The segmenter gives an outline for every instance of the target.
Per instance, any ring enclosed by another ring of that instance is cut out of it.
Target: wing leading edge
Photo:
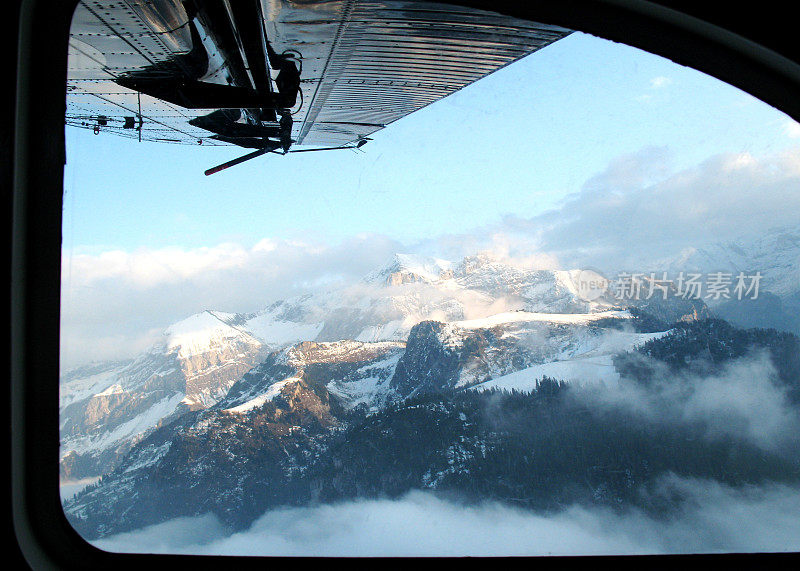
[[[233,144],[266,152],[287,151],[293,145],[337,147],[362,143],[377,130],[571,33],[566,29],[453,5],[414,1],[334,0],[82,0],[72,20],[68,77],[66,124],[147,140],[192,144]]]

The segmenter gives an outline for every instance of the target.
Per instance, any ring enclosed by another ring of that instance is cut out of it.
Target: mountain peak
[[[404,283],[421,282],[429,283],[452,277],[452,263],[446,260],[414,254],[397,253],[383,267],[366,278],[366,282],[379,283],[390,285],[400,285]]]
[[[500,257],[488,252],[482,252],[476,254],[470,255],[463,258],[458,264],[458,269],[459,273],[467,274],[475,271],[481,268],[493,266],[508,266]]]
[[[187,357],[203,353],[220,341],[235,338],[246,338],[252,345],[260,345],[259,341],[247,332],[233,326],[237,319],[237,315],[218,311],[205,310],[173,324],[166,329],[164,333],[167,349],[177,349],[180,357]]]

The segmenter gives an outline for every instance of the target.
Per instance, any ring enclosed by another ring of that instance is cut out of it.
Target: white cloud
[[[673,82],[670,78],[663,76],[659,76],[651,79],[650,82],[650,89],[660,89],[669,85]]]
[[[566,200],[560,207],[533,218],[508,217],[501,228],[492,230],[524,237],[534,235],[537,251],[553,255],[566,267],[595,267],[644,271],[649,269],[644,265],[676,254],[688,246],[697,246],[755,235],[774,227],[796,225],[800,202],[800,149],[766,157],[755,157],[745,153],[717,155],[690,169],[673,173],[669,152],[660,148],[646,148],[636,153],[618,158],[602,173],[587,181],[580,192]]]
[[[784,123],[784,131],[786,135],[790,138],[795,139],[800,138],[800,123],[797,122],[791,119],[787,118]]]
[[[800,417],[797,408],[793,407],[767,353],[763,352],[731,361],[720,370],[707,374],[701,374],[696,370],[709,370],[710,364],[695,363],[692,371],[677,373],[670,370],[665,364],[642,355],[634,355],[653,371],[651,383],[647,386],[623,382],[613,388],[587,388],[578,398],[589,399],[592,405],[621,407],[651,421],[655,421],[701,427],[706,438],[715,439],[731,437],[743,440],[769,451],[796,449],[796,436],[800,429]]]
[[[65,252],[62,264],[62,366],[66,368],[86,361],[127,358],[146,348],[170,323],[206,309],[235,312],[251,312],[266,306],[270,301],[304,293],[310,288],[318,288],[358,279],[381,264],[402,247],[390,239],[380,236],[360,236],[332,246],[285,241],[262,240],[249,249],[232,243],[193,249],[170,247],[129,252],[118,250],[94,254]]]
[[[721,373],[704,378],[691,380],[695,388],[683,407],[683,419],[689,422],[701,421],[706,425],[709,437],[742,437],[765,449],[777,449],[795,440],[799,428],[798,411],[791,407],[784,390],[775,382],[776,374],[766,356],[762,355],[758,358],[740,360],[726,367]]]
[[[795,227],[800,206],[800,148],[768,156],[757,157],[747,153],[729,153],[714,156],[692,168],[676,171],[671,152],[663,147],[646,147],[636,152],[616,158],[606,169],[587,181],[578,192],[569,196],[557,207],[529,219],[509,214],[501,222],[476,229],[468,234],[439,236],[415,246],[429,254],[452,259],[484,250],[511,259],[529,259],[534,267],[567,269],[596,268],[605,272],[666,270],[655,266],[689,248],[699,248],[729,240],[751,239],[777,227]]]
[[[99,547],[109,551],[241,555],[376,556],[427,556],[574,555],[781,551],[800,549],[800,490],[778,485],[734,489],[712,482],[665,477],[654,493],[664,497],[684,497],[681,509],[669,518],[654,518],[634,509],[616,513],[607,509],[572,506],[558,513],[537,513],[491,502],[470,505],[444,500],[428,492],[414,491],[399,499],[361,500],[311,507],[277,509],[264,514],[247,530],[235,533],[226,532],[214,517],[182,518],[94,542]]]

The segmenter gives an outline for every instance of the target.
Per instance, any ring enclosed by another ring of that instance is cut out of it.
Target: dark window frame
[[[78,0],[17,0],[7,6],[6,55],[12,75],[16,75],[15,105],[2,110],[3,158],[2,177],[7,199],[12,276],[10,301],[11,343],[10,347],[11,504],[16,541],[27,562],[35,568],[46,567],[96,569],[187,564],[203,568],[231,564],[225,557],[133,555],[108,554],[87,544],[74,530],[63,515],[58,490],[58,372],[63,164],[65,157],[63,126],[67,42],[71,13]],[[450,1],[569,27],[631,45],[692,67],[739,87],[800,121],[800,53],[791,30],[792,18],[771,0],[762,0],[758,14],[750,14],[746,6],[719,12],[701,2],[624,0],[486,1]],[[774,563],[797,554],[699,556],[724,564],[730,557],[767,558]],[[236,558],[236,568],[262,567],[263,558]],[[640,565],[650,563],[651,557],[613,557]],[[663,556],[675,565],[692,556]]]

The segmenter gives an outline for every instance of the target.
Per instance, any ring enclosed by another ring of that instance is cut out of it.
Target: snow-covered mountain
[[[769,230],[758,236],[741,238],[737,240],[716,242],[695,247],[687,247],[675,255],[651,265],[674,274],[681,271],[710,272],[750,273],[760,272],[762,279],[760,284],[762,289],[783,298],[795,297],[800,291],[800,225],[793,227],[782,227]]]
[[[446,322],[484,317],[507,311],[517,310],[558,313],[584,313],[605,310],[614,306],[614,301],[606,298],[588,301],[580,297],[576,281],[580,271],[561,271],[520,268],[486,256],[474,256],[455,262],[406,254],[398,254],[380,269],[370,274],[360,283],[334,291],[290,299],[276,303],[267,310],[275,318],[295,322],[323,324],[315,341],[331,341],[350,339],[371,342],[404,340],[413,326],[421,321],[433,319]]]
[[[664,333],[642,333],[599,327],[595,324],[624,323],[632,318],[626,311],[609,311],[590,314],[548,314],[519,311],[504,313],[481,319],[449,322],[425,321],[414,326],[405,342],[366,342],[347,340],[332,342],[303,342],[272,353],[243,377],[213,409],[243,414],[260,408],[301,384],[321,385],[346,411],[362,406],[371,411],[381,410],[388,402],[405,399],[421,392],[493,386],[497,378],[503,387],[509,384],[508,375],[521,373],[519,387],[524,390],[530,385],[522,380],[527,378],[538,379],[554,370],[564,372],[569,380],[580,377],[581,382],[614,382],[612,356]],[[569,376],[570,366],[578,367]]]
[[[606,296],[588,300],[579,294],[579,271],[542,270],[517,266],[486,256],[472,256],[457,262],[400,254],[359,283],[335,290],[280,301],[250,315],[205,311],[168,327],[159,343],[129,362],[93,365],[65,373],[61,383],[62,475],[68,479],[97,476],[114,468],[121,457],[149,431],[191,410],[207,409],[225,397],[228,409],[247,405],[245,401],[234,403],[228,390],[270,352],[285,350],[289,373],[280,379],[273,370],[267,377],[288,387],[297,371],[309,371],[297,364],[298,356],[328,352],[331,361],[348,362],[348,354],[379,351],[381,364],[364,361],[365,371],[343,373],[326,388],[350,406],[363,403],[371,407],[387,396],[386,387],[373,385],[393,372],[399,358],[395,350],[405,343],[413,327],[424,321],[442,322],[465,331],[503,326],[507,337],[517,333],[530,340],[537,335],[542,323],[583,324],[596,318],[607,318],[624,309]],[[251,400],[275,393],[279,388],[251,393]],[[547,345],[533,350],[531,341],[526,351],[516,351],[529,357]],[[474,367],[485,376],[496,364]],[[315,342],[314,349],[293,347],[299,342]],[[681,307],[667,321],[678,319],[686,309]],[[563,341],[553,338],[558,350],[563,350]],[[500,369],[510,372],[506,364]]]
[[[148,435],[125,456],[99,489],[70,504],[69,513],[83,521],[112,520],[111,529],[119,530],[164,516],[153,504],[142,503],[130,491],[146,489],[153,498],[163,496],[149,483],[152,473],[173,474],[180,482],[180,498],[192,485],[213,491],[189,502],[202,501],[202,509],[229,511],[235,519],[246,509],[253,476],[264,489],[277,487],[324,453],[327,439],[351,419],[379,412],[417,396],[501,387],[530,391],[548,368],[574,374],[567,379],[583,383],[609,383],[615,381],[612,359],[617,354],[665,333],[635,332],[634,316],[622,309],[588,313],[548,313],[512,311],[476,319],[447,322],[426,320],[413,325],[405,341],[304,341],[272,352],[230,388],[225,396],[209,408],[188,413]],[[190,508],[182,504],[177,515]],[[273,472],[265,474],[265,462]],[[113,514],[127,513],[122,520]]]
[[[319,329],[301,324],[285,324],[272,320],[265,327],[263,314],[248,320],[239,315],[210,311],[205,311],[169,326],[160,340],[147,351],[130,361],[92,365],[72,370],[62,376],[60,390],[62,478],[69,479],[97,476],[113,468],[118,460],[145,434],[164,422],[191,410],[206,408],[224,396],[230,388],[273,347],[295,342],[314,334]],[[261,336],[269,334],[269,342]]]
[[[246,525],[269,507],[400,492],[411,486],[437,488],[454,478],[474,492],[473,482],[508,495],[504,483],[538,465],[539,454],[552,440],[544,435],[535,448],[517,447],[508,427],[547,435],[553,421],[548,398],[564,386],[592,386],[601,391],[632,379],[618,367],[623,360],[636,374],[644,346],[676,368],[696,359],[746,356],[748,335],[722,322],[700,320],[710,314],[704,302],[672,298],[622,302],[605,294],[585,296],[584,272],[531,269],[481,255],[454,262],[400,254],[356,285],[281,301],[251,315],[205,311],[166,328],[162,341],[132,361],[84,367],[62,378],[62,470],[69,477],[105,474],[100,482],[66,503],[65,511],[76,528],[94,538],[181,517],[212,512],[232,527]],[[575,400],[560,421],[562,433],[589,421],[575,456],[587,460],[587,470],[566,479],[566,490],[580,481],[588,497],[605,497],[610,486],[622,493],[631,487],[599,472],[594,454],[607,450],[586,406]],[[513,390],[512,401],[539,411],[536,422],[499,424],[485,413],[508,395]],[[751,337],[783,359],[796,353],[797,338],[772,331],[755,331]],[[674,440],[698,458],[698,466],[706,466],[708,453],[690,431]],[[626,456],[608,474],[626,474],[642,468],[641,478],[651,477],[648,466]],[[553,444],[552,462],[562,462],[561,444]],[[657,437],[658,431],[650,428],[635,433]],[[484,476],[475,481],[471,466],[477,466]],[[541,482],[552,482],[552,474],[545,470]],[[681,465],[685,458],[680,454],[668,457]],[[612,413],[601,422],[616,422]]]
[[[336,342],[304,342],[270,354],[267,359],[245,375],[214,408],[228,412],[244,414],[252,410],[259,408],[302,383],[311,383],[322,386],[348,410],[363,404],[377,410],[385,401],[391,392],[389,382],[405,346],[404,342],[377,342],[340,341]]]
[[[382,267],[365,278],[366,282],[393,285],[400,285],[404,283],[421,282],[435,282],[448,277],[452,277],[452,271],[453,265],[451,261],[411,254],[398,253]]]
[[[695,247],[687,247],[677,254],[651,265],[674,276],[681,272],[696,272],[708,275],[715,272],[725,272],[737,276],[741,271],[747,276],[761,274],[757,299],[731,299],[709,300],[712,313],[741,327],[760,327],[800,333],[800,224],[799,226],[774,228],[754,237],[745,237],[736,240],[716,242]]]

